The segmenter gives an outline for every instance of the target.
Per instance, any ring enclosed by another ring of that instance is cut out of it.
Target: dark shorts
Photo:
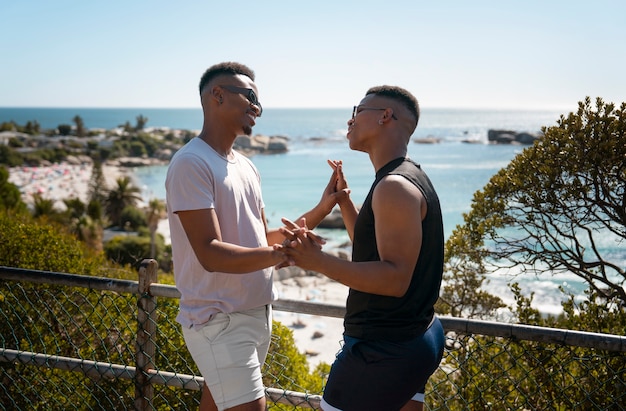
[[[395,411],[400,409],[417,393],[423,393],[428,379],[438,367],[443,355],[445,340],[443,328],[439,319],[435,318],[431,325],[424,334],[412,340],[400,342],[362,340],[348,336],[344,336],[344,346],[332,366],[323,396],[323,401],[335,409],[346,411],[357,410]]]

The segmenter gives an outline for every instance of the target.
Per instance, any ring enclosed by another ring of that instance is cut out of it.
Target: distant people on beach
[[[444,241],[443,223],[438,196],[428,177],[417,163],[407,157],[407,146],[419,120],[419,105],[414,96],[404,89],[393,86],[380,86],[369,89],[359,105],[354,107],[348,126],[347,138],[351,149],[367,153],[375,171],[375,179],[359,211],[351,199],[341,161],[330,161],[336,180],[335,190],[344,194],[337,199],[349,236],[353,243],[352,261],[348,261],[323,252],[305,227],[284,230],[286,238],[296,238],[284,246],[276,246],[289,256],[289,264],[321,273],[349,287],[344,324],[344,344],[332,366],[322,401],[322,410],[422,410],[425,385],[441,362],[444,346],[443,328],[434,311],[434,305],[438,298],[443,271]],[[286,226],[296,227],[293,223],[284,219]]]
[[[271,303],[275,296],[272,277],[274,266],[284,264],[287,258],[279,247],[269,246],[286,241],[281,231],[267,228],[259,174],[252,162],[232,147],[238,135],[250,135],[258,117],[262,115],[254,73],[248,66],[234,62],[225,62],[209,67],[200,78],[199,91],[204,118],[201,132],[174,155],[169,165],[166,180],[166,198],[171,237],[175,283],[181,294],[178,321],[181,325],[185,342],[205,381],[199,410],[265,410],[266,404],[261,369],[269,348],[272,324]],[[336,173],[334,172],[318,204],[297,221],[305,221],[315,227],[345,193],[335,190]],[[308,237],[320,248],[323,240],[308,230]]]

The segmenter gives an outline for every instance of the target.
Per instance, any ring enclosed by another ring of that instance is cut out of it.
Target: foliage
[[[53,148],[55,149],[44,148],[29,152],[23,154],[23,162],[28,165],[35,166],[39,165],[45,162],[53,163],[57,163],[61,162],[65,160],[69,154],[64,148]]]
[[[102,167],[102,163],[99,161],[94,161],[92,169],[92,173],[90,179],[89,186],[90,200],[100,203],[104,202],[106,198],[106,181],[103,172]]]
[[[78,115],[77,115],[71,120],[75,123],[76,127],[76,135],[79,137],[83,137],[87,134],[87,130],[85,127],[83,119]]]
[[[436,313],[459,317],[479,319],[492,319],[496,317],[499,309],[506,307],[501,298],[485,291],[481,288],[488,282],[483,275],[483,268],[481,264],[473,264],[464,260],[455,258],[451,250],[453,247],[450,243],[452,237],[446,245],[446,254],[444,280],[440,296],[435,306]]]
[[[142,115],[140,115],[136,117],[136,122],[135,131],[138,131],[143,130],[148,121],[148,118]]]
[[[95,161],[102,161],[126,156],[149,157],[154,157],[158,150],[163,149],[163,140],[167,141],[167,145],[175,147],[183,144],[195,135],[192,131],[184,130],[184,138],[177,138],[171,133],[167,139],[145,132],[144,128],[149,118],[139,115],[136,119],[137,123],[133,127],[128,121],[123,127],[126,133],[121,137],[109,130],[106,137],[112,137],[112,148],[100,146],[100,139],[92,139],[98,132],[89,130],[80,116],[76,115],[71,119],[75,124],[75,136],[86,138],[78,140],[74,138],[58,138],[72,135],[72,124],[61,124],[55,129],[41,130],[38,121],[29,121],[23,126],[18,124],[13,121],[0,123],[0,131],[12,131],[41,137],[36,139],[29,138],[11,139],[9,145],[0,145],[0,163],[12,167],[26,164],[34,166],[40,165],[46,161],[54,163],[65,161],[69,154],[78,154],[87,155]],[[31,150],[22,154],[14,149],[17,147],[29,147]],[[57,137],[53,139],[40,138],[44,136]]]
[[[27,134],[34,135],[39,134],[41,128],[39,122],[35,120],[29,120],[24,126],[20,126],[14,121],[4,122],[0,123],[0,132],[5,131],[14,131]]]
[[[22,155],[18,152],[12,149],[8,146],[0,145],[0,165],[6,165],[10,167],[20,166],[20,165],[24,164],[24,160]]]
[[[134,267],[138,267],[142,260],[149,257],[150,253],[150,239],[146,236],[139,236],[132,234],[127,235],[117,235],[110,239],[104,246],[104,252],[107,258],[121,265],[130,265]]]
[[[113,150],[116,156],[120,157],[125,156],[132,156],[139,157],[144,156],[153,157],[157,150],[161,148],[161,142],[145,132],[134,133],[126,136],[115,141]]]
[[[115,226],[123,228],[122,213],[125,208],[129,206],[134,206],[137,202],[141,200],[140,191],[141,191],[138,187],[134,186],[131,180],[127,175],[116,180],[117,186],[110,191],[107,196],[105,202],[105,211],[111,222]]]
[[[87,205],[78,198],[67,198],[63,200],[67,210],[66,214],[67,214],[68,218],[73,219],[77,219],[84,215],[86,211]]]
[[[60,222],[61,220],[61,212],[54,207],[55,201],[51,199],[43,197],[40,193],[34,193],[33,196],[33,217],[37,218],[42,217],[46,217],[52,220]]]
[[[515,341],[504,338],[472,335],[456,335],[455,344],[447,347],[448,354],[440,368],[431,379],[436,394],[427,395],[428,401],[433,405],[452,410],[471,409],[549,409],[562,410],[617,409],[626,405],[626,357],[623,353],[573,346],[530,341]],[[564,313],[561,317],[546,317],[531,306],[533,296],[524,297],[518,285],[513,283],[512,288],[517,303],[515,313],[521,323],[536,326],[607,333],[617,335],[626,335],[626,312],[617,298],[610,301],[592,291],[588,292],[587,300],[579,303],[570,295],[568,300],[563,303]],[[445,370],[453,370],[448,375]]]
[[[626,238],[626,102],[619,109],[598,99],[594,110],[588,98],[579,104],[578,113],[559,118],[558,125],[544,129],[544,137],[515,157],[509,165],[496,174],[484,188],[474,194],[471,211],[464,216],[465,224],[455,229],[447,244],[448,263],[457,273],[464,270],[480,274],[487,271],[486,264],[491,264],[491,269],[506,269],[514,267],[524,272],[540,275],[562,272],[571,272],[583,279],[596,292],[610,300],[617,299],[626,305],[626,270],[619,261],[620,245]],[[615,244],[614,250],[604,252],[611,243]]]
[[[126,230],[133,231],[137,231],[141,228],[147,228],[147,219],[146,215],[144,211],[132,205],[125,207],[122,211],[121,216],[121,226]]]
[[[156,254],[156,236],[159,222],[163,219],[167,217],[166,208],[165,202],[161,200],[155,198],[150,200],[148,206],[146,210],[146,220],[148,228],[150,233],[151,245],[151,249],[150,254],[151,258],[155,258]]]
[[[620,257],[619,246],[626,237],[626,103],[618,109],[598,98],[594,109],[589,98],[579,104],[578,112],[561,117],[556,126],[544,128],[544,137],[518,155],[510,164],[495,175],[483,189],[475,193],[470,212],[464,216],[465,224],[457,227],[446,244],[446,275],[442,295],[437,307],[439,312],[483,318],[492,316],[503,304],[498,298],[481,291],[485,271],[514,268],[539,275],[568,271],[584,279],[590,286],[585,300],[580,301],[570,294],[562,304],[563,314],[557,317],[545,316],[531,306],[533,294],[524,298],[518,285],[510,285],[517,302],[513,313],[520,323],[540,326],[624,335],[626,331],[626,295],[623,287],[626,273],[620,262],[611,259]],[[525,341],[515,342],[500,338],[468,335],[458,336],[456,345],[448,348],[451,353],[432,379],[437,393],[432,402],[453,409],[547,409],[566,410],[599,408],[608,409],[624,402],[624,372],[626,360],[622,353]],[[608,253],[602,252],[612,240],[616,248]],[[446,370],[456,370],[446,375]]]
[[[62,285],[47,286],[8,281],[0,283],[0,343],[6,348],[133,366],[135,362],[136,316],[137,296],[94,290],[89,291]],[[25,365],[18,363],[1,363],[2,373],[12,383],[1,385],[0,409],[68,409],[72,407],[91,409],[124,409],[134,394],[134,382],[120,379],[92,379],[84,377],[81,373]],[[136,271],[107,263],[102,254],[93,252],[60,227],[32,219],[27,213],[17,217],[0,211],[0,265],[57,272],[136,279]],[[328,366],[321,366],[311,373],[304,355],[298,352],[290,329],[274,321],[272,342],[267,359],[273,362],[265,366],[266,384],[283,384],[281,388],[302,390],[317,394],[321,392],[324,377],[328,372]],[[199,374],[185,346],[179,326],[174,320],[178,311],[178,300],[160,297],[157,303],[159,328],[155,339],[158,348],[155,363],[159,370]],[[157,386],[155,392],[161,404],[193,409],[199,404],[200,392]],[[164,276],[163,282],[172,282],[172,275]]]
[[[279,387],[283,389],[314,394],[321,394],[330,370],[330,366],[324,363],[320,364],[311,372],[305,355],[299,351],[293,338],[293,331],[279,322],[273,321],[272,340],[268,356],[262,371],[264,376],[263,380],[266,387]],[[294,410],[294,407],[280,404],[276,404],[271,409]]]
[[[71,134],[71,132],[72,126],[69,124],[61,124],[57,126],[57,127],[59,134],[63,136],[67,136]]]
[[[0,166],[0,210],[11,210],[18,213],[26,211],[26,204],[22,200],[20,191],[18,187],[8,181],[9,177],[9,171],[4,167]]]
[[[35,220],[28,214],[13,215],[0,210],[0,265],[12,267],[79,274],[110,276],[112,272],[107,270],[112,267],[104,260],[103,255],[95,253],[81,242],[77,242],[75,237],[62,226],[52,223],[48,219]]]

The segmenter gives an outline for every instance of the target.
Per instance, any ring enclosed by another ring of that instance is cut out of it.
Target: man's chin
[[[244,126],[242,130],[243,134],[247,136],[251,136],[252,134],[252,127],[248,126]]]

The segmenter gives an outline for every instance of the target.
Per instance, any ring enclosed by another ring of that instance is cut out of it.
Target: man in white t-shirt
[[[186,344],[205,381],[200,410],[265,410],[265,398],[261,368],[268,350],[272,327],[271,303],[274,298],[272,275],[273,267],[288,265],[286,257],[280,249],[272,246],[286,240],[279,230],[268,230],[258,171],[249,159],[232,149],[235,139],[240,135],[251,135],[253,126],[262,113],[253,71],[241,63],[227,62],[211,66],[201,77],[199,88],[204,117],[202,131],[174,155],[170,163],[166,179],[167,206],[172,245],[175,281],[181,296],[177,321],[181,324]],[[334,172],[318,204],[298,220],[302,226],[315,227],[332,209],[343,192],[335,192],[336,172]]]

